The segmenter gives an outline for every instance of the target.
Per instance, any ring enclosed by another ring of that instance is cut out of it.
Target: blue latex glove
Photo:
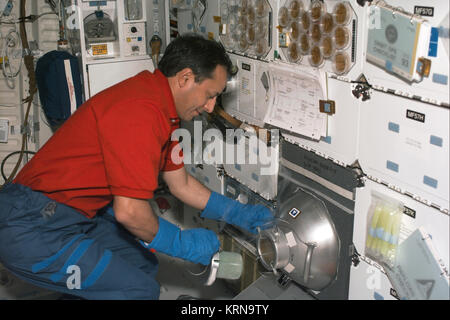
[[[243,228],[254,234],[257,234],[257,227],[263,229],[271,227],[273,225],[274,217],[269,209],[262,205],[254,205],[246,204],[244,205],[239,202],[214,192],[213,191],[205,208],[201,213],[201,217],[223,221]]]
[[[155,250],[174,257],[178,257],[195,263],[200,263],[204,265],[209,265],[213,256],[219,249],[220,243],[215,233],[209,230],[201,228],[186,230],[182,230],[173,224],[160,217],[159,218],[159,229],[155,237],[150,244],[140,240],[140,242],[144,247]]]

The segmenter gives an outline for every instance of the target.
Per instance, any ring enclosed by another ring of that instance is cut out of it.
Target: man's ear
[[[178,84],[180,88],[182,88],[190,84],[191,80],[193,84],[194,81],[195,83],[195,76],[191,68],[184,68],[176,74]]]

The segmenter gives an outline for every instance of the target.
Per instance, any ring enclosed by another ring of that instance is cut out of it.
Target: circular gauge
[[[288,5],[290,17],[295,20],[299,18],[303,10],[303,2],[302,2],[298,0],[291,0]]]
[[[298,44],[295,42],[293,42],[289,45],[288,50],[288,57],[289,61],[293,62],[297,62],[300,60],[301,56],[300,52],[299,51]]]
[[[105,13],[102,17],[97,17],[94,12],[85,18],[83,22],[84,23],[85,33],[87,38],[89,42],[96,39],[101,38],[108,37],[114,35],[114,22],[110,19],[109,15]]]
[[[322,39],[321,44],[322,53],[325,59],[330,59],[328,58],[332,57],[335,52],[335,47],[333,39],[329,36],[326,36]]]
[[[338,3],[334,6],[333,13],[336,24],[341,25],[347,25],[351,18],[351,9],[350,5],[346,2],[341,2],[339,3]]]
[[[325,12],[326,14],[326,5],[322,2],[318,0],[314,0],[311,4],[310,6],[310,10],[311,18],[313,21],[319,21],[321,17]]]
[[[256,0],[255,5],[255,12],[257,17],[263,17],[267,15],[268,13],[268,8],[266,2],[266,0]]]
[[[316,45],[311,48],[310,57],[310,64],[315,67],[319,67],[323,64],[324,60],[321,50],[319,46]]]
[[[322,32],[321,31],[320,25],[316,23],[314,23],[311,28],[311,39],[315,42],[319,42],[322,36]]]
[[[350,60],[349,56],[346,52],[340,51],[335,54],[333,61],[333,71],[337,74],[343,74],[347,72],[348,72],[350,65]]]
[[[280,8],[278,14],[278,22],[280,26],[285,27],[289,24],[290,21],[288,9],[284,6]]]
[[[300,36],[299,44],[299,48],[302,55],[308,55],[310,52],[310,44],[309,37],[307,33],[302,33]]]
[[[346,48],[349,44],[349,33],[348,29],[342,26],[338,26],[334,31],[334,35],[335,43],[337,49],[342,49]]]
[[[290,31],[289,33],[291,40],[295,41],[298,40],[298,39],[300,35],[300,26],[298,22],[294,21],[290,23]]]
[[[323,15],[321,19],[321,28],[323,33],[327,34],[331,33],[334,27],[334,21],[333,16],[329,13],[327,13]]]
[[[301,25],[304,31],[305,29],[305,31],[309,30],[311,23],[310,14],[306,11],[301,14]]]

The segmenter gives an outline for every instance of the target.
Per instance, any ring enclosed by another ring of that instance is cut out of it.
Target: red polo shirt
[[[172,131],[179,127],[179,120],[167,78],[157,69],[154,74],[144,71],[99,93],[87,101],[77,110],[20,171],[14,182],[27,186],[36,191],[42,192],[51,199],[75,208],[88,217],[93,217],[99,209],[106,205],[117,195],[141,199],[153,198],[153,191],[158,187],[158,175],[160,170],[169,171],[181,168],[183,164],[174,164],[170,158],[172,148],[178,143],[170,140]]]

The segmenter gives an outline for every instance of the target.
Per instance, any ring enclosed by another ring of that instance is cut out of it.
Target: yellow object
[[[396,253],[399,240],[399,236],[401,224],[401,220],[403,213],[403,206],[402,204],[379,195],[375,193],[373,202],[369,210],[372,214],[370,218],[370,223],[368,227],[366,239],[366,254],[379,263],[391,266],[395,263]]]
[[[107,55],[108,53],[107,44],[101,44],[99,45],[92,45],[92,49],[93,55]]]
[[[371,249],[375,249],[376,234],[376,230],[379,218],[382,212],[382,207],[379,205],[377,205],[374,210],[369,232],[367,235],[366,240],[366,247]]]
[[[392,226],[394,219],[394,212],[392,208],[390,207],[385,207],[383,221],[383,232],[381,236],[381,246],[380,250],[381,254],[385,257],[389,256],[390,243],[389,243],[392,227]]]

